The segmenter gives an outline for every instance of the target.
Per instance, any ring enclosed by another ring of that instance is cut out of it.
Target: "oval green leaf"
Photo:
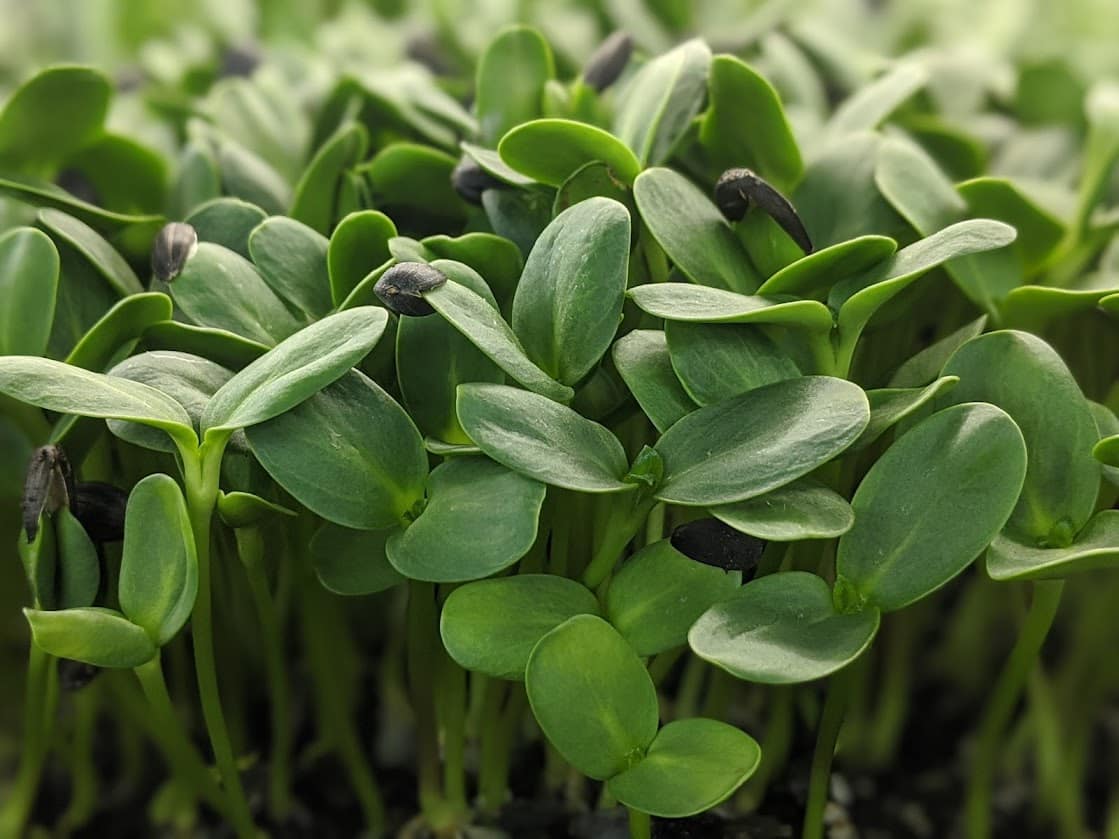
[[[833,490],[809,478],[805,478],[756,497],[735,503],[710,507],[709,513],[739,531],[770,541],[789,542],[810,539],[833,539],[849,531],[854,523],[854,513],[846,500]]]
[[[69,659],[107,668],[135,668],[149,661],[158,653],[158,649],[143,629],[114,610],[90,607],[51,611],[23,610],[30,626],[34,643],[45,652],[56,657]]]
[[[684,818],[702,813],[723,802],[754,773],[761,761],[761,748],[753,738],[733,726],[711,719],[694,718],[673,721],[661,728],[644,757],[637,765],[610,779],[608,785],[610,793],[627,807],[663,818]]]
[[[562,119],[539,119],[518,126],[507,133],[500,141],[498,151],[503,161],[515,170],[549,186],[559,187],[575,172],[591,161],[600,161],[607,164],[617,178],[627,184],[633,183],[641,168],[641,164],[627,145],[609,132],[588,124]]]
[[[605,604],[606,617],[640,656],[652,656],[686,643],[688,632],[694,622],[712,605],[733,595],[741,585],[741,574],[694,561],[675,550],[666,538],[645,547],[625,562],[609,583]]]
[[[387,314],[383,308],[360,307],[332,315],[296,333],[239,372],[216,393],[205,409],[200,427],[204,434],[214,431],[231,431],[260,423],[284,413],[342,376],[365,357],[377,343],[387,324]]]
[[[444,645],[449,655],[465,669],[504,679],[523,681],[530,653],[542,637],[569,619],[580,614],[599,615],[599,604],[593,593],[576,581],[559,576],[540,574],[522,574],[498,579],[476,581],[455,589],[447,599],[441,612],[440,629]]]
[[[532,650],[526,670],[526,691],[536,720],[551,743],[570,764],[589,777],[599,780],[613,777],[641,760],[657,733],[659,716],[656,690],[647,670],[629,644],[603,619],[590,615],[574,616],[544,636]]]
[[[865,603],[886,612],[903,608],[937,590],[966,568],[989,544],[1008,519],[1016,503],[1026,472],[1026,445],[1017,426],[1003,410],[985,403],[967,403],[942,410],[921,422],[895,442],[868,472],[852,499],[856,525],[839,540],[836,563],[838,600],[854,609]]]
[[[689,644],[696,655],[740,679],[768,684],[792,684],[810,681],[830,675],[852,662],[872,643],[878,629],[881,614],[874,608],[843,615],[835,610],[831,590],[823,579],[806,572],[793,571],[769,575],[748,583],[733,598],[714,605],[695,623],[688,635]]]
[[[555,380],[570,386],[579,381],[594,367],[609,348],[620,323],[627,278],[630,237],[630,215],[622,204],[607,198],[592,197],[561,213],[541,234],[528,257],[512,305],[512,328],[529,357]]]
[[[634,185],[634,197],[642,220],[671,261],[684,275],[697,284],[749,294],[759,287],[760,279],[741,243],[715,204],[689,180],[675,171],[664,168],[654,168],[641,173]]]
[[[455,457],[434,469],[428,479],[426,505],[418,517],[402,531],[396,531],[389,537],[386,548],[389,561],[403,576],[430,582],[460,582],[484,578],[507,568],[526,554],[536,539],[539,515],[545,494],[545,486],[484,457]]]
[[[854,442],[869,422],[869,405],[860,387],[844,380],[816,376],[791,379],[752,390],[740,396],[700,409],[679,420],[654,446],[664,460],[665,478],[655,493],[660,500],[699,507],[749,499],[794,481],[836,456]]]
[[[354,371],[276,417],[247,429],[246,434],[254,455],[273,479],[305,507],[329,521],[354,529],[378,530],[399,524],[422,496],[428,461],[419,433],[404,410],[373,381]]]
[[[59,255],[51,239],[37,229],[24,227],[11,230],[0,236],[0,298],[3,302],[0,312],[0,355],[42,355],[46,352],[53,322],[59,283]]]
[[[566,407],[537,394],[502,385],[476,383],[459,385],[457,406],[458,417],[469,438],[491,458],[513,470],[547,484],[587,492],[618,492],[634,489],[633,485],[621,481],[629,468],[623,446],[609,430]]]
[[[129,495],[125,520],[125,531],[118,589],[121,609],[131,622],[143,628],[156,646],[162,647],[171,640],[188,619],[193,608],[198,587],[198,564],[193,533],[184,497],[177,483],[167,475],[153,474],[140,481]]]

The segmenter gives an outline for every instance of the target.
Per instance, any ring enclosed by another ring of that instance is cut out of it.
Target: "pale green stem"
[[[191,631],[200,699],[204,719],[216,761],[231,808],[230,819],[239,839],[254,839],[256,832],[249,811],[221,703],[216,667],[213,628],[211,578],[211,527],[218,494],[221,460],[226,440],[205,442],[197,452],[181,451],[189,516],[195,540],[198,564],[198,591],[191,621]]]
[[[1003,736],[1033,665],[1037,658],[1057,612],[1063,588],[1063,581],[1047,581],[1034,584],[1033,600],[1026,621],[1008,660],[998,678],[981,723],[966,803],[966,834],[969,839],[987,839],[991,833],[990,816],[992,788]]]
[[[289,712],[289,695],[284,663],[284,643],[282,630],[263,563],[263,536],[257,528],[247,528],[236,531],[238,551],[245,569],[260,623],[265,647],[265,659],[271,704],[270,714],[271,756],[269,771],[269,795],[272,814],[279,819],[284,818],[290,809],[291,770],[290,763],[293,730]]]
[[[44,652],[32,642],[30,648],[25,697],[23,747],[18,775],[9,797],[0,811],[0,836],[22,836],[33,807],[39,786],[43,766],[49,747],[49,735],[53,718],[52,694],[57,697],[57,680],[56,659]],[[52,678],[56,688],[51,688]]]
[[[234,816],[231,802],[218,786],[209,770],[186,735],[175,711],[166,686],[159,654],[134,670],[148,703],[153,719],[153,729],[159,732],[160,741],[173,772],[188,780],[195,793],[209,804],[225,818],[232,821]]]
[[[809,789],[802,835],[803,839],[821,839],[824,835],[824,816],[828,800],[832,763],[848,702],[850,690],[850,666],[831,676],[827,696],[817,734],[817,739],[810,772]]]

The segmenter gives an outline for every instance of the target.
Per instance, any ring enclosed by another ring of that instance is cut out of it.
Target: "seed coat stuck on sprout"
[[[61,447],[49,444],[33,451],[26,475],[22,500],[22,520],[29,544],[34,541],[38,532],[40,519],[44,512],[50,513],[70,504],[75,494],[75,487],[72,469],[68,459]]]
[[[772,218],[806,254],[812,253],[813,247],[810,237],[791,202],[771,185],[748,168],[728,169],[718,180],[714,188],[715,201],[725,218],[733,222],[740,221],[746,214],[752,203]]]
[[[180,275],[186,262],[195,251],[198,241],[197,233],[191,225],[179,222],[171,222],[164,226],[157,235],[152,246],[151,265],[155,278],[168,284]]]
[[[434,314],[434,308],[423,298],[423,294],[440,287],[447,282],[447,277],[436,269],[424,263],[406,262],[394,266],[387,270],[374,286],[375,294],[389,310],[399,315],[418,317]]]
[[[588,60],[583,75],[583,80],[589,87],[601,92],[617,81],[628,63],[633,51],[634,43],[632,36],[625,31],[619,30],[609,35],[600,45]]]
[[[752,578],[766,545],[764,540],[738,531],[718,519],[712,517],[700,519],[680,525],[673,530],[669,541],[675,549],[693,560],[729,571],[742,571],[745,579]]]
[[[461,198],[468,203],[477,206],[481,206],[483,192],[489,189],[501,188],[505,185],[485,170],[474,160],[468,156],[463,156],[453,170],[451,176],[452,187]]]

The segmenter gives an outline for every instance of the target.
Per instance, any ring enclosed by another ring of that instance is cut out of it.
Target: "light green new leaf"
[[[399,524],[423,494],[423,484],[427,474],[427,458],[419,433],[404,410],[377,384],[355,370],[291,408],[270,419],[245,430],[254,455],[271,477],[300,503],[326,520],[354,529],[378,530]]]
[[[198,587],[198,564],[194,538],[184,497],[177,483],[167,475],[153,474],[140,481],[130,493],[126,511],[125,530],[118,591],[122,610],[129,620],[143,628],[156,646],[163,646],[171,640],[188,619],[193,608]]]
[[[977,337],[960,348],[945,365],[942,374],[958,376],[961,380],[940,404],[985,400],[1000,407],[1012,417],[1025,438],[1030,459],[1022,494],[1008,525],[1008,533],[1027,543],[1043,540],[1056,544],[1066,544],[1084,526],[1094,509],[1100,481],[1100,466],[1091,455],[1099,437],[1091,410],[1072,374],[1058,354],[1042,340],[1025,332],[999,331]]]
[[[179,403],[152,387],[43,358],[23,356],[2,356],[0,360],[0,392],[19,401],[52,411],[99,418],[129,420],[163,429],[179,442],[188,445],[196,443],[189,415]]]
[[[610,582],[605,603],[607,619],[641,656],[651,656],[684,644],[692,624],[712,605],[733,595],[741,584],[741,572],[731,572],[695,561],[678,552],[666,538],[645,547],[624,563]]]
[[[804,478],[754,498],[729,504],[714,506],[708,510],[712,515],[739,531],[770,541],[789,542],[810,539],[826,539],[838,537],[850,530],[854,523],[854,513],[846,500],[833,490],[809,478]]]
[[[627,278],[630,237],[630,215],[622,204],[607,198],[594,197],[581,202],[560,214],[541,234],[528,257],[512,305],[512,328],[529,357],[554,380],[572,386],[589,372],[609,348],[620,323]]]
[[[355,596],[373,594],[390,588],[404,581],[404,577],[390,565],[385,550],[385,545],[391,531],[354,530],[325,522],[313,536],[309,547],[312,565],[321,584],[328,590],[338,595]]]
[[[578,614],[543,636],[532,651],[526,670],[526,688],[533,714],[548,740],[571,765],[592,779],[601,780],[613,777],[641,760],[658,730],[658,706],[655,685],[637,655],[617,631],[599,617]]]
[[[930,594],[960,573],[988,546],[1013,511],[1026,473],[1026,445],[1018,428],[1004,411],[987,403],[966,403],[948,408],[930,416],[897,440],[866,474],[852,501],[856,524],[838,541],[836,599],[845,611],[868,604],[885,612],[898,610]]]
[[[740,730],[723,722],[703,718],[677,719],[660,729],[643,759],[636,765],[609,780],[608,787],[611,794],[627,807],[663,818],[684,818],[704,812],[724,801],[755,772],[761,761],[761,748],[755,740]]]
[[[714,605],[692,626],[688,638],[692,650],[701,658],[744,680],[769,684],[792,684],[815,680],[829,675],[851,663],[871,644],[878,630],[881,614],[873,607],[849,614],[836,612],[831,590],[823,579],[811,573],[794,571],[768,575],[748,583],[732,598]]]
[[[43,233],[32,228],[21,227],[9,231],[0,237],[0,318],[0,355],[42,355],[46,352],[53,322],[59,283],[59,255],[52,241]]]
[[[293,219],[280,216],[267,219],[251,232],[248,244],[251,257],[261,275],[276,294],[309,322],[324,315],[332,309],[331,287],[327,262],[328,240],[313,229]]]
[[[732,55],[719,55],[712,58],[708,83],[710,105],[701,123],[699,138],[711,162],[719,169],[748,166],[780,190],[790,189],[799,178],[803,170],[801,155],[784,112],[780,96],[768,80],[747,64]]]
[[[386,310],[374,307],[359,307],[329,316],[291,336],[237,374],[218,391],[207,406],[201,421],[202,434],[212,431],[228,432],[260,423],[284,413],[341,377],[369,353],[382,335],[388,320]]]
[[[549,186],[559,187],[575,172],[588,163],[598,161],[606,163],[618,179],[631,185],[641,169],[641,164],[627,145],[609,132],[588,124],[562,119],[539,119],[518,126],[507,133],[499,142],[498,151],[503,161],[513,169]]]
[[[115,668],[135,668],[149,661],[158,653],[158,649],[143,628],[133,623],[118,612],[107,609],[90,607],[53,611],[23,610],[30,626],[34,643],[45,652],[53,656],[84,662],[98,667]]]
[[[440,629],[443,642],[448,654],[463,668],[498,678],[522,681],[531,650],[542,637],[569,619],[580,614],[599,615],[599,604],[593,593],[576,581],[559,576],[540,574],[521,574],[503,578],[477,581],[455,589],[447,599],[441,612]]]
[[[472,441],[490,457],[513,470],[547,484],[585,492],[618,492],[634,489],[634,485],[622,481],[629,467],[622,445],[610,431],[569,408],[537,394],[501,385],[476,383],[459,385],[457,408],[459,420]]]
[[[757,289],[761,281],[745,249],[713,201],[682,175],[667,168],[654,168],[641,173],[634,185],[634,197],[642,219],[674,265],[686,276],[697,284],[748,294]]]
[[[657,498],[672,503],[700,506],[734,502],[759,495],[789,483],[835,457],[853,443],[869,422],[869,408],[865,394],[856,384],[834,378],[813,376],[790,379],[750,391],[744,395],[697,410],[680,420],[663,435],[654,446],[664,461],[664,480],[656,492]]]
[[[658,165],[667,159],[702,107],[711,59],[710,49],[701,39],[693,39],[649,61],[639,69],[620,92],[613,127],[614,134],[633,150],[642,165]]]
[[[438,313],[511,377],[526,387],[551,399],[563,402],[569,401],[573,395],[572,389],[556,381],[529,359],[512,329],[501,317],[500,313],[485,299],[465,286],[451,279],[442,286],[426,293],[424,297]]]
[[[1108,509],[1096,513],[1070,545],[1049,547],[1024,544],[1005,534],[997,535],[987,552],[986,567],[988,575],[997,581],[1062,579],[1071,574],[1092,570],[1114,568],[1119,561],[1119,510]]]
[[[697,407],[680,382],[673,368],[664,332],[659,330],[634,330],[617,341],[612,349],[612,358],[618,372],[644,412],[659,432],[663,433],[677,421]]]
[[[555,73],[551,50],[547,42],[536,30],[525,26],[510,26],[499,32],[482,53],[477,65],[475,91],[475,111],[478,121],[480,142],[490,146],[495,145],[507,131],[540,116],[545,84]]]
[[[638,286],[628,291],[628,296],[646,313],[665,320],[698,323],[762,323],[805,328],[813,331],[829,332],[833,325],[832,314],[826,306],[816,300],[799,300],[787,297],[748,296],[718,288],[682,283],[658,283]]]

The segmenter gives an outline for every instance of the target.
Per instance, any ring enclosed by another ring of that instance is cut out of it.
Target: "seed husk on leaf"
[[[812,253],[813,247],[809,236],[795,209],[789,200],[767,182],[748,168],[728,169],[717,181],[714,192],[716,203],[726,218],[732,222],[742,220],[751,204],[755,205],[774,220],[806,254]]]
[[[633,51],[634,43],[632,36],[625,31],[619,30],[609,35],[600,45],[588,60],[583,73],[583,80],[590,87],[601,92],[617,81],[628,63]]]
[[[71,466],[65,453],[60,446],[48,445],[35,450],[31,457],[26,476],[22,501],[22,519],[28,542],[33,542],[37,534],[41,517],[44,512],[51,513],[63,506],[69,505],[75,494],[75,485]]]
[[[163,227],[157,235],[152,245],[151,266],[155,277],[165,283],[171,282],[181,273],[186,262],[193,253],[198,243],[197,233],[191,225],[180,222],[171,222]]]
[[[434,309],[423,298],[423,293],[440,287],[447,282],[447,277],[436,269],[424,263],[408,262],[391,267],[378,281],[374,287],[374,292],[389,310],[399,315],[418,317],[434,314]]]
[[[693,560],[729,571],[742,571],[746,580],[752,576],[766,546],[765,540],[745,534],[714,518],[702,518],[677,526],[672,533],[669,541],[675,549]]]

